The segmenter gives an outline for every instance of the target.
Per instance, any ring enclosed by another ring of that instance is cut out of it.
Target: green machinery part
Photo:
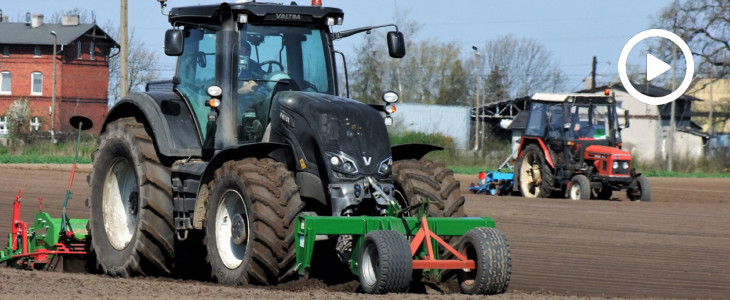
[[[388,216],[374,217],[368,216],[350,217],[312,216],[300,215],[295,237],[297,241],[295,270],[301,275],[306,276],[310,268],[314,246],[317,235],[352,235],[354,243],[349,263],[351,271],[357,275],[359,271],[357,259],[364,236],[368,233],[375,230],[392,230],[408,236],[414,236],[421,227],[421,219],[417,217],[400,217]],[[484,227],[495,228],[495,221],[489,217],[466,218],[440,218],[427,218],[428,228],[438,236],[461,236],[471,229],[478,227]],[[433,240],[434,251],[438,254],[438,244]],[[423,252],[415,256],[423,256]]]

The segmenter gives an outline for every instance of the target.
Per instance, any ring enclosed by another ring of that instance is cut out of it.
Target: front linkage
[[[469,294],[497,294],[505,292],[509,284],[511,272],[511,262],[509,246],[503,234],[495,228],[495,222],[488,217],[468,218],[427,218],[429,200],[422,200],[416,217],[403,216],[403,213],[415,207],[403,209],[393,200],[390,205],[387,216],[332,217],[328,216],[300,216],[295,238],[298,242],[296,249],[296,271],[303,276],[307,276],[310,269],[314,245],[317,235],[339,235],[352,236],[353,246],[349,261],[350,270],[359,277],[364,292],[371,293],[403,292],[407,290],[414,270],[422,270],[425,276],[440,280],[440,270],[451,269],[459,270],[457,276],[462,292]],[[457,251],[439,236],[461,236]],[[448,253],[452,254],[457,259],[438,259],[441,246]]]

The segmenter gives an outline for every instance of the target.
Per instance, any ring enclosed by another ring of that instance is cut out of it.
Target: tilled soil
[[[573,201],[561,199],[529,199],[518,197],[501,197],[469,194],[465,188],[476,179],[476,175],[457,175],[467,200],[466,211],[470,216],[488,216],[495,219],[497,226],[508,238],[512,250],[513,272],[509,293],[491,298],[498,299],[642,298],[730,298],[730,179],[695,179],[651,178],[653,200],[649,203],[631,203],[620,193],[614,193],[614,201]],[[99,275],[26,271],[0,267],[0,298],[16,298],[25,299],[45,297],[66,298],[151,298],[174,299],[211,298],[313,298],[373,298],[358,292],[356,280],[340,280],[336,283],[317,278],[271,287],[227,287],[208,282],[163,278],[142,278],[122,279]],[[5,238],[9,232],[13,200],[19,188],[23,190],[21,217],[29,222],[38,209],[38,197],[43,197],[43,210],[59,218],[71,170],[71,165],[0,165],[0,247],[6,247]],[[87,218],[89,213],[84,203],[90,191],[85,181],[91,166],[80,164],[72,190],[73,195],[66,213],[73,218]],[[428,295],[410,294],[397,296],[411,299],[422,298],[457,299],[476,298],[457,294],[441,295],[440,287],[428,287]]]

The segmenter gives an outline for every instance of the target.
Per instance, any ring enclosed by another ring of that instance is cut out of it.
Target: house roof
[[[632,82],[632,86],[636,89],[641,93],[648,96],[655,97],[662,97],[670,94],[672,91],[661,87],[646,83],[636,83]],[[617,83],[610,86],[607,85],[596,87],[592,89],[585,89],[577,92],[579,93],[592,92],[602,91],[607,88],[611,89],[614,88],[619,88],[625,91],[625,89],[622,83]],[[702,101],[701,99],[685,94],[678,98],[678,100],[693,101]]]
[[[64,26],[60,24],[43,24],[37,28],[33,28],[25,23],[0,23],[0,44],[44,45],[54,45],[54,36],[49,32],[55,31],[58,38],[58,45],[68,45],[90,31],[95,30],[95,37],[102,37],[111,41],[115,47],[119,47],[118,43],[107,34],[99,27],[95,24],[82,24],[75,26]]]

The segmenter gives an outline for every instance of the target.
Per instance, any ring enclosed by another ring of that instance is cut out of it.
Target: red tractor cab
[[[608,90],[604,93],[588,94],[553,94],[539,93],[534,95],[530,101],[527,125],[520,141],[518,157],[515,167],[515,180],[514,190],[529,198],[544,197],[566,197],[574,200],[593,199],[610,199],[614,190],[626,190],[628,198],[632,200],[650,201],[650,186],[648,180],[633,168],[631,153],[622,150],[621,129],[629,126],[628,111],[624,111],[623,116],[619,117],[614,96]]]

